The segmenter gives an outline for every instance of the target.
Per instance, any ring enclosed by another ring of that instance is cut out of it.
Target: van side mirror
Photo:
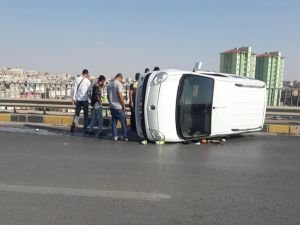
[[[200,72],[201,70],[202,64],[201,60],[200,62],[197,62],[194,67],[193,72]]]

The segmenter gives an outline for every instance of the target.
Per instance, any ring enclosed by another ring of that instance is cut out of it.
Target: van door
[[[196,139],[205,136],[209,136],[211,132],[211,122],[212,106],[214,83],[214,79],[198,75],[193,75],[187,74],[182,77],[180,82],[177,96],[176,115],[176,125],[178,136],[183,139]]]
[[[233,83],[229,81],[225,81],[215,80],[214,87],[213,112],[212,110],[212,124],[211,135],[219,135],[231,133],[231,116],[230,118],[231,113],[230,108],[231,102],[234,97],[233,90]]]

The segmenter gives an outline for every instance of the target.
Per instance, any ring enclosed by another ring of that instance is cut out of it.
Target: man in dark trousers
[[[93,108],[93,112],[91,121],[89,127],[89,134],[94,134],[93,129],[94,126],[97,122],[98,126],[98,131],[96,135],[99,136],[100,136],[104,135],[102,131],[103,129],[103,115],[102,98],[106,80],[105,76],[101,75],[100,75],[98,79],[96,84],[93,86],[92,90],[91,105]]]
[[[75,128],[78,123],[79,118],[81,109],[83,109],[84,113],[84,132],[86,133],[88,132],[87,128],[89,120],[88,118],[88,114],[89,102],[88,103],[90,87],[91,85],[89,73],[87,69],[84,69],[81,76],[80,77],[76,77],[73,92],[73,102],[76,106],[75,113],[71,127],[71,132],[74,133]]]

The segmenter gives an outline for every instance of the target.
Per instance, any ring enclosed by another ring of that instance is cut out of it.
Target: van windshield
[[[214,79],[195,75],[184,75],[181,80],[179,86],[177,99],[176,120],[177,131],[179,136],[184,139],[192,139],[204,136],[210,135],[211,131],[211,124],[212,102],[213,97]]]

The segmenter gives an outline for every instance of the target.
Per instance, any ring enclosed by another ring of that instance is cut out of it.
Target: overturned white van
[[[136,120],[137,132],[140,137],[152,141],[180,142],[187,140],[193,140],[205,137],[210,137],[223,136],[247,132],[260,131],[263,127],[266,109],[266,86],[264,82],[258,80],[241,77],[235,75],[212,72],[196,72],[176,70],[163,70],[145,74],[140,78],[136,98]]]

